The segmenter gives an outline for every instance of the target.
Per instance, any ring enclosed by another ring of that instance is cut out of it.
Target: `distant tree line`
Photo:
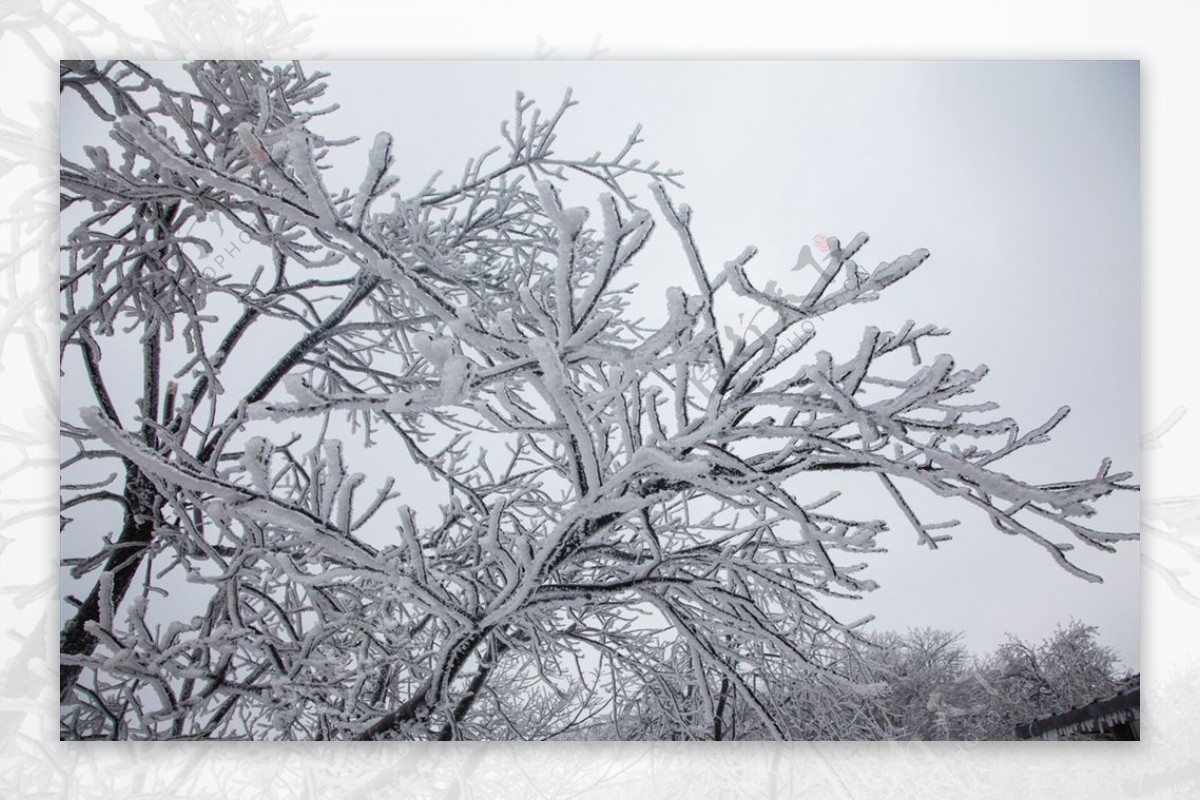
[[[860,680],[839,693],[798,676],[777,679],[771,705],[800,739],[1013,740],[1015,726],[1117,693],[1132,677],[1113,648],[1099,642],[1098,628],[1073,619],[1038,644],[1012,635],[991,653],[973,654],[964,643],[965,633],[931,628],[866,634],[860,653],[847,659],[844,669]],[[663,715],[661,699],[649,691],[632,704],[620,732],[603,733],[599,727],[592,733],[604,737],[664,739],[692,739],[697,733],[673,725],[679,714]],[[749,710],[734,700],[716,731],[703,732],[704,738],[757,739],[769,737]]]

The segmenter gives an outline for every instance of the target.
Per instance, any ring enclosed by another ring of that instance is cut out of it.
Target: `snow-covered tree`
[[[1069,710],[1117,692],[1131,678],[1123,671],[1114,649],[1099,642],[1099,628],[1073,620],[1039,644],[1012,635],[991,653],[970,654],[964,643],[965,633],[927,628],[865,635],[866,642],[846,665],[871,692],[837,695],[814,692],[804,684],[790,689],[786,708],[792,718],[811,722],[809,732],[812,738],[935,740],[1014,740],[1016,725]]]
[[[976,674],[974,661],[964,645],[962,633],[924,628],[911,630],[903,635],[890,632],[873,638],[875,664],[872,673],[887,689],[878,705],[888,739],[943,740],[963,740],[980,739],[981,731],[979,721],[986,705]]]
[[[780,739],[809,733],[786,714],[785,685],[844,699],[861,678],[852,665],[857,629],[828,612],[826,599],[858,597],[875,586],[863,573],[886,522],[837,509],[836,494],[808,497],[801,476],[872,473],[924,545],[935,549],[957,522],[919,519],[907,493],[929,492],[1039,546],[1069,574],[1098,581],[1070,559],[1073,543],[1109,551],[1135,534],[1086,527],[1098,498],[1132,486],[1105,461],[1094,474],[1047,484],[1026,482],[999,469],[1007,456],[1044,441],[1068,409],[1027,431],[972,396],[987,371],[921,355],[946,330],[912,322],[893,332],[872,328],[843,356],[815,349],[813,319],[873,300],[927,259],[923,249],[865,268],[856,262],[868,239],[830,240],[829,258],[812,284],[787,295],[753,277],[751,247],[714,269],[693,236],[691,208],[671,198],[679,173],[634,157],[637,131],[611,152],[573,158],[556,150],[556,134],[573,100],[546,114],[520,95],[498,147],[469,162],[458,177],[404,193],[392,171],[393,135],[376,135],[354,186],[330,186],[327,167],[350,151],[321,135],[323,78],[298,63],[190,62],[190,87],[172,87],[151,68],[128,62],[63,62],[63,104],[85,104],[108,140],[62,158],[63,553],[67,596],[60,642],[63,737],[336,739],[578,736],[589,725],[620,736],[724,737],[738,730]],[[667,294],[663,322],[640,321],[630,307],[644,246],[656,228],[679,244],[679,285]],[[731,308],[762,308],[755,335],[726,331]],[[652,705],[639,732],[621,731],[619,713],[635,702]],[[586,207],[569,200],[590,187],[601,194]]]
[[[1125,678],[1116,651],[1098,641],[1098,628],[1073,619],[1068,624],[1058,626],[1053,634],[1038,644],[1013,636],[980,663],[977,676],[984,692],[979,706],[987,712],[982,717],[983,736],[992,739],[1012,739],[1016,725],[1069,710],[1117,692]]]

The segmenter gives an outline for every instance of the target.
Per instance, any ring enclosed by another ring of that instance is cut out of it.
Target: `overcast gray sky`
[[[514,93],[520,88],[550,111],[570,86],[580,104],[568,113],[557,144],[559,153],[584,156],[618,147],[635,124],[643,123],[642,157],[682,169],[685,187],[672,196],[693,206],[695,235],[710,267],[722,264],[751,243],[761,250],[750,272],[760,285],[774,278],[785,288],[812,277],[791,271],[799,249],[819,233],[847,240],[861,230],[872,236],[859,261],[868,267],[923,246],[933,253],[927,264],[873,302],[819,322],[820,346],[843,358],[853,353],[865,324],[893,330],[908,319],[952,329],[938,344],[964,367],[991,366],[978,400],[998,400],[1003,414],[1033,428],[1065,403],[1074,410],[1050,442],[1006,463],[1008,471],[1036,482],[1084,478],[1110,455],[1119,469],[1138,470],[1139,78],[1138,62],[535,62],[307,62],[332,73],[328,96],[343,108],[312,126],[329,137],[358,135],[363,141],[341,153],[327,185],[357,187],[374,133],[393,132],[401,193],[412,194],[439,168],[455,176],[467,158],[500,143],[499,122],[512,116]],[[1137,544],[1126,544],[1117,554],[1081,553],[1077,561],[1106,579],[1100,586],[1068,576],[1033,542],[1000,534],[985,520],[935,499],[915,498],[919,514],[963,519],[953,540],[934,553],[919,547],[877,484],[850,480],[845,498],[894,523],[870,572],[882,588],[838,612],[848,619],[875,613],[878,629],[932,626],[966,631],[971,648],[991,649],[1009,632],[1039,640],[1072,616],[1097,626],[1130,667],[1138,667],[1139,601]],[[658,313],[666,286],[691,284],[671,237],[661,228],[636,269],[645,314]],[[1138,504],[1132,496],[1105,502],[1097,527],[1137,530]],[[63,152],[92,140],[63,116]],[[182,75],[174,65],[160,65],[164,74]]]
[[[1138,470],[1139,75],[1138,62],[532,62],[333,62],[316,65],[331,72],[329,97],[343,108],[316,125],[323,133],[360,135],[362,156],[378,129],[395,133],[400,191],[415,192],[436,168],[454,175],[466,158],[499,143],[498,122],[510,118],[517,89],[553,109],[569,86],[578,102],[561,127],[558,152],[583,155],[617,146],[636,123],[643,123],[642,155],[685,171],[676,199],[694,207],[697,238],[709,264],[718,266],[750,243],[761,248],[751,275],[787,286],[802,274],[790,271],[800,247],[820,233],[847,240],[860,230],[872,236],[860,260],[866,267],[925,246],[932,259],[876,302],[820,323],[821,346],[847,356],[867,323],[893,329],[909,318],[948,327],[954,333],[939,344],[963,366],[990,365],[982,393],[1023,424],[1037,425],[1064,403],[1074,410],[1050,442],[1009,463],[1009,470],[1034,480],[1082,479],[1110,455],[1119,468]],[[1097,625],[1130,667],[1138,666],[1139,602],[1137,544],[1127,544],[1116,554],[1082,554],[1081,562],[1107,580],[1098,586],[1068,576],[1034,543],[1000,534],[986,521],[955,508],[964,524],[941,550],[928,553],[899,521],[885,540],[890,549],[871,569],[883,587],[844,611],[847,618],[873,612],[881,629],[932,626],[966,630],[972,648],[992,648],[1009,632],[1039,640],[1072,616]],[[662,229],[658,249],[650,250],[637,273],[648,315],[660,308],[663,289],[689,280]],[[1103,524],[1128,531],[1138,528],[1138,504],[1132,495],[1103,504]],[[862,484],[862,501],[895,521],[878,486]],[[351,160],[341,185],[355,186],[362,169]],[[921,499],[924,509],[946,509],[938,499]]]

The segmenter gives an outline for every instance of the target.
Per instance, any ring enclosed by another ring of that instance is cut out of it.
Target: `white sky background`
[[[773,278],[787,291],[804,291],[816,272],[792,272],[799,248],[820,233],[847,240],[861,230],[873,237],[858,259],[866,268],[925,246],[932,259],[873,303],[819,321],[819,346],[843,358],[853,354],[865,324],[892,331],[907,319],[949,328],[953,334],[921,349],[927,360],[943,349],[963,367],[991,366],[976,399],[999,401],[1000,412],[1033,428],[1066,403],[1074,410],[1049,443],[999,465],[1019,477],[1039,481],[1083,478],[1110,455],[1118,469],[1138,469],[1138,66],[1132,62],[305,62],[332,74],[327,98],[343,107],[312,126],[329,137],[360,136],[363,141],[341,151],[326,184],[357,188],[376,131],[393,132],[401,193],[413,194],[437,168],[456,178],[466,159],[500,143],[499,122],[510,117],[518,88],[552,112],[569,85],[578,101],[561,126],[556,152],[581,157],[618,148],[636,123],[643,123],[641,156],[685,171],[674,199],[693,206],[695,234],[711,274],[750,243],[760,248],[749,272],[760,286]],[[842,503],[862,503],[857,515],[888,518],[893,529],[879,539],[891,552],[874,557],[869,575],[883,586],[837,612],[847,620],[874,613],[878,629],[930,626],[967,631],[967,644],[978,651],[994,648],[1008,632],[1039,640],[1073,616],[1097,626],[1130,667],[1138,668],[1138,545],[1126,544],[1117,555],[1075,552],[1081,565],[1106,577],[1100,586],[1066,575],[1036,544],[1003,535],[964,508],[912,496],[923,519],[961,518],[954,539],[934,553],[921,548],[877,483],[848,481]],[[672,233],[661,225],[632,273],[641,284],[639,311],[653,317],[662,311],[666,286],[693,288]],[[1139,507],[1132,496],[1102,503],[1098,527],[1136,530]],[[71,149],[72,127],[64,115],[64,153]],[[651,203],[643,178],[628,183]],[[163,75],[182,75],[173,65],[163,65]]]
[[[379,129],[394,133],[401,193],[416,193],[436,168],[455,178],[466,159],[502,142],[498,123],[510,117],[518,88],[552,112],[569,86],[578,102],[561,125],[557,153],[584,157],[601,148],[610,154],[639,121],[643,126],[640,156],[685,171],[674,199],[692,205],[696,237],[711,274],[750,243],[760,250],[749,271],[760,287],[773,277],[785,291],[803,291],[816,271],[792,272],[799,249],[819,233],[847,240],[861,230],[872,236],[858,260],[867,268],[923,246],[933,252],[929,262],[873,302],[818,323],[819,345],[844,358],[853,354],[866,324],[893,331],[908,318],[952,329],[937,345],[967,368],[986,362],[992,370],[977,395],[1001,403],[1001,412],[1032,428],[1066,403],[1073,411],[1048,443],[1000,466],[1020,477],[1040,481],[1083,478],[1110,455],[1119,470],[1138,467],[1139,73],[1134,62],[535,62],[307,62],[331,73],[327,97],[343,107],[313,125],[326,136],[360,135],[359,158],[333,186],[357,186],[370,142]],[[1031,541],[1005,536],[968,510],[918,498],[918,508],[963,520],[952,541],[933,553],[919,546],[876,482],[848,482],[843,502],[858,501],[893,524],[869,573],[882,587],[840,611],[847,620],[873,613],[880,629],[932,626],[966,631],[972,649],[991,649],[1009,632],[1039,640],[1072,616],[1093,624],[1133,669],[1139,665],[1138,545],[1129,543],[1114,554],[1076,552],[1083,566],[1106,578],[1101,586],[1070,577]],[[674,284],[693,290],[672,232],[660,224],[655,244],[633,268],[647,317],[664,308],[663,290]],[[1127,531],[1138,529],[1137,499],[1131,495],[1101,504],[1101,524]]]

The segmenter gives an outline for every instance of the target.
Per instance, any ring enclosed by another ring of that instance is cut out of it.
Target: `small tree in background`
[[[1073,620],[1065,626],[1058,626],[1054,634],[1040,643],[1032,643],[1013,636],[982,663],[979,672],[986,695],[982,702],[988,713],[985,735],[992,739],[1011,739],[1016,725],[1085,705],[1098,698],[1116,693],[1125,679],[1115,650],[1098,642],[1098,628]]]
[[[342,145],[319,135],[323,78],[297,63],[190,62],[191,86],[175,88],[132,62],[63,62],[64,120],[90,113],[111,140],[63,162],[62,354],[65,385],[89,393],[63,397],[63,566],[77,587],[61,630],[63,737],[336,739],[572,736],[644,688],[658,723],[630,736],[724,737],[734,729],[780,739],[811,734],[787,714],[786,687],[797,683],[839,705],[857,682],[855,625],[836,620],[823,601],[871,591],[864,561],[888,526],[804,493],[801,476],[845,472],[872,473],[926,546],[936,548],[956,521],[921,521],[905,495],[918,487],[983,514],[999,532],[1029,538],[1071,575],[1099,581],[1070,560],[1071,541],[1106,551],[1136,535],[1085,527],[1098,498],[1133,487],[1105,461],[1093,476],[1032,484],[999,471],[1007,456],[1044,440],[1068,409],[1028,432],[971,396],[987,371],[919,353],[946,330],[911,322],[895,332],[870,328],[845,356],[813,349],[813,319],[875,298],[926,260],[922,249],[867,269],[854,262],[868,238],[834,241],[820,278],[791,296],[763,288],[750,269],[752,247],[713,270],[693,237],[691,209],[669,197],[678,174],[632,157],[636,132],[610,155],[562,156],[554,143],[571,98],[547,115],[519,95],[500,147],[469,162],[458,178],[403,195],[391,170],[393,137],[377,135],[355,187],[330,187],[322,173]],[[677,269],[682,283],[665,297],[665,322],[640,323],[629,310],[636,269]],[[722,334],[732,302],[762,307],[770,322],[751,338]],[[638,262],[653,228],[664,223],[681,248],[676,266]],[[588,209],[564,200],[581,181],[603,192]],[[631,190],[649,181],[650,205]]]
[[[927,740],[954,740],[979,739],[978,717],[986,707],[976,676],[974,660],[963,644],[963,633],[925,628],[912,630],[903,635],[889,632],[872,639],[878,662],[873,675],[888,688],[881,705],[889,739]]]

